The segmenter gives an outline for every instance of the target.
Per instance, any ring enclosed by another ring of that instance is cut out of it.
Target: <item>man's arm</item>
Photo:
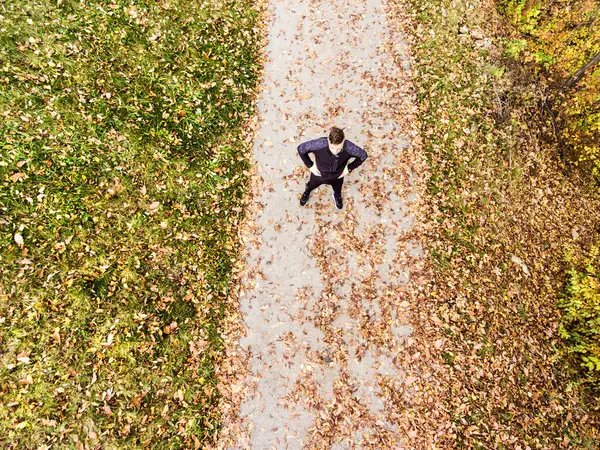
[[[316,151],[320,148],[319,143],[317,139],[313,140],[307,141],[298,146],[297,149],[300,156],[305,165],[310,169],[314,164],[308,155],[308,153]]]
[[[349,171],[352,171],[360,166],[366,160],[368,156],[365,150],[364,150],[353,143],[347,140],[347,146],[346,150],[351,156],[355,158],[347,167]]]

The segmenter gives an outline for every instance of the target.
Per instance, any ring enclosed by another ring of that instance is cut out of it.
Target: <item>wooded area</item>
[[[583,170],[598,180],[600,173],[600,68],[600,3],[594,0],[500,0],[499,5],[501,11],[515,26],[520,35],[509,45],[516,50],[513,54],[528,64],[538,76],[538,81],[548,95],[557,118],[559,141],[565,162],[581,166]]]
[[[500,0],[500,10],[515,25],[519,38],[510,44],[522,50],[513,54],[526,64],[535,75],[534,79],[550,101],[546,105],[556,139],[556,143],[562,162],[566,167],[579,166],[579,170],[570,172],[572,176],[580,176],[589,189],[596,190],[600,179],[600,64],[600,2],[593,0],[562,0],[510,1]],[[600,313],[597,307],[600,296],[598,249],[594,245],[586,256],[576,255],[569,259],[571,266],[560,306],[564,313],[561,333],[569,345],[569,353],[576,355],[577,361],[586,371],[585,379],[596,387],[600,386],[600,328],[594,324],[600,319]]]
[[[442,350],[421,366],[424,372],[433,369],[434,395],[444,406],[419,403],[421,428],[436,436],[444,416],[450,424],[435,444],[441,448],[598,448],[597,392],[593,389],[597,372],[593,353],[598,341],[597,313],[598,287],[597,241],[600,204],[598,193],[598,65],[589,64],[598,52],[597,8],[593,2],[553,2],[523,3],[492,0],[408,0],[413,22],[414,82],[419,101],[421,134],[431,173],[428,189],[430,231],[427,238],[431,264],[427,285],[413,313],[420,321],[420,340],[443,345]],[[432,345],[416,346],[419,353],[431,352]]]

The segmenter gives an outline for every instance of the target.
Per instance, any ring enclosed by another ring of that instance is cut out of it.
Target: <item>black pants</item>
[[[344,178],[340,178],[336,179],[328,180],[321,177],[318,177],[311,173],[310,178],[306,186],[305,194],[309,194],[316,188],[323,184],[327,184],[332,186],[335,196],[341,196],[341,192]]]

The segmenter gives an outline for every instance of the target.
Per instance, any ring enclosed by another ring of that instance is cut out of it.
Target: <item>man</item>
[[[304,206],[307,202],[312,191],[322,184],[332,185],[335,204],[338,210],[342,209],[343,203],[341,192],[344,178],[349,173],[361,165],[367,158],[367,154],[364,150],[345,138],[343,130],[336,127],[332,127],[328,136],[305,142],[298,146],[298,153],[311,173],[305,190],[300,200],[300,205]],[[312,161],[307,154],[314,153],[316,164]],[[352,162],[348,161],[354,158]]]

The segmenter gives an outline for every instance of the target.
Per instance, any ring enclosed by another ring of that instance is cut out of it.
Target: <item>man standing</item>
[[[312,191],[322,184],[332,185],[335,204],[337,209],[342,209],[343,205],[341,193],[344,177],[363,163],[367,158],[367,154],[364,150],[345,138],[343,130],[336,127],[332,127],[328,136],[304,142],[298,146],[298,153],[311,173],[305,190],[300,200],[300,205],[304,206],[307,202]],[[307,154],[313,152],[316,162],[315,164]],[[352,162],[348,161],[354,158]]]

